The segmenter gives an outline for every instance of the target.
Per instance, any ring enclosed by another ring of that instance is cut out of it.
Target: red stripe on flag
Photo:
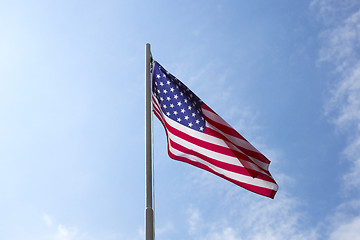
[[[177,143],[170,139],[170,143],[173,148],[181,152],[186,153],[190,155],[192,155],[204,160],[209,163],[215,166],[225,170],[231,172],[251,177],[246,169],[243,167],[230,164],[211,158],[193,150],[187,148]],[[262,179],[262,180],[270,182],[275,183],[275,181],[267,175],[259,173],[257,179]]]

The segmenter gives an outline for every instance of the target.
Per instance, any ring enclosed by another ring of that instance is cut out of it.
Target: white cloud
[[[242,238],[238,236],[236,232],[233,228],[229,227],[227,227],[218,232],[214,232],[210,233],[208,239],[211,240],[241,240]]]
[[[57,227],[57,231],[55,235],[55,239],[62,240],[71,240],[80,239],[79,237],[76,229],[72,229],[64,226],[60,224]]]
[[[334,215],[330,218],[331,226],[332,230],[329,236],[329,240],[333,240],[340,239],[344,240],[357,239],[360,233],[360,218],[359,214],[360,208],[360,201],[356,199],[351,201],[345,202],[340,205]]]
[[[190,239],[203,240],[218,240],[222,239],[227,240],[261,240],[265,239],[270,240],[290,239],[301,240],[313,240],[318,239],[317,230],[317,226],[313,226],[309,228],[304,227],[303,221],[304,215],[297,210],[299,204],[295,199],[284,196],[277,198],[276,201],[262,198],[250,198],[241,193],[234,195],[231,189],[223,199],[227,206],[231,206],[229,212],[218,213],[215,220],[201,215],[200,209],[192,207],[188,210],[188,222]]]
[[[332,104],[336,104],[338,107],[338,114],[336,120],[337,126],[342,127],[346,126],[352,123],[356,123],[355,129],[356,127],[359,131],[360,113],[360,63],[359,61],[352,69],[344,73],[346,75],[341,82],[338,83],[336,88],[333,93]],[[360,36],[359,39],[360,42]]]
[[[143,227],[139,227],[141,228],[138,228],[137,235],[134,239],[133,237],[133,240],[137,239],[141,240],[145,238],[145,229]]]
[[[43,219],[47,225],[48,226],[52,226],[53,225],[53,221],[51,217],[47,214],[44,214],[43,217]]]
[[[188,212],[190,215],[187,220],[187,221],[189,228],[189,234],[191,235],[196,233],[201,229],[201,225],[203,221],[200,215],[199,209],[194,208],[190,208],[188,211]]]
[[[340,1],[336,0],[314,0],[310,3],[310,7],[316,11],[317,15],[325,25],[330,25],[335,24],[340,20],[347,16],[349,9],[350,11],[356,7],[359,3],[357,0],[344,0]]]
[[[331,97],[329,101],[326,105],[326,113],[332,120],[338,130],[347,133],[348,143],[343,152],[345,157],[351,162],[351,167],[343,177],[347,192],[355,193],[355,195],[351,194],[349,198],[340,205],[335,213],[329,215],[331,226],[329,233],[329,240],[342,239],[357,239],[360,233],[360,203],[356,198],[360,189],[360,6],[359,1],[346,0],[347,1],[316,0],[312,2],[311,6],[317,8],[320,17],[328,28],[320,34],[323,45],[321,49],[319,58],[320,62],[327,62],[331,64],[335,67],[335,76],[338,77],[331,91]]]
[[[357,217],[352,219],[348,222],[342,223],[339,227],[335,229],[333,233],[330,235],[329,240],[340,240],[338,239],[345,240],[351,240],[358,239],[358,238],[360,235],[360,217]]]
[[[167,234],[172,234],[170,233],[174,232],[175,228],[173,224],[169,222],[164,225],[162,226],[155,227],[155,232],[157,237],[159,237],[163,236]]]
[[[301,210],[306,204],[287,194],[286,189],[294,183],[285,183],[285,181],[295,181],[285,174],[279,181],[282,187],[275,199],[275,201],[246,191],[242,191],[236,186],[228,184],[217,177],[205,172],[197,172],[190,176],[188,181],[192,188],[197,187],[194,191],[198,192],[198,198],[205,197],[206,199],[201,200],[199,205],[192,203],[186,211],[187,217],[187,223],[188,239],[203,240],[216,240],[220,239],[229,240],[264,240],[262,239],[273,240],[291,239],[300,240],[313,240],[320,239],[319,236],[321,225],[308,225],[307,221],[312,217]],[[218,204],[212,207],[210,214],[203,206],[208,198],[212,198],[217,199]]]
[[[347,189],[356,189],[360,188],[360,155],[359,151],[360,147],[360,136],[358,135],[357,135],[349,146],[345,149],[344,153],[348,156],[348,158],[352,160],[353,165],[349,172],[344,176],[344,180],[346,184]]]
[[[322,33],[323,46],[320,52],[320,61],[327,61],[334,65],[339,78],[332,89],[331,98],[327,105],[327,114],[332,117],[337,128],[343,131],[349,131],[349,145],[344,151],[345,155],[352,163],[352,167],[349,172],[344,178],[346,187],[348,186],[360,188],[360,98],[360,12],[360,8],[351,13],[336,25],[328,29]],[[325,2],[330,3],[327,1],[322,1],[323,9]],[[330,4],[328,8],[334,8]]]
[[[170,235],[176,230],[174,226],[171,222],[169,222],[164,225],[160,226],[155,226],[155,238],[158,239],[167,239],[167,236]],[[128,238],[120,237],[115,238],[113,239],[118,239],[137,240],[141,240],[145,239],[145,231],[144,227],[139,227],[137,231],[137,233],[132,236],[126,237]]]
[[[66,226],[63,224],[56,223],[53,217],[52,217],[47,214],[43,214],[43,219],[50,231],[50,233],[43,237],[43,239],[50,240],[90,240],[94,238],[90,237],[87,233],[81,233],[74,227],[70,227]]]

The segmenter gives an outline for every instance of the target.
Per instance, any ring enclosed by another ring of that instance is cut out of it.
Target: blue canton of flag
[[[205,128],[205,120],[203,115],[201,109],[203,102],[188,88],[178,79],[168,72],[160,65],[154,63],[153,76],[153,81],[152,90],[153,94],[157,99],[163,112],[170,118],[175,121],[185,126],[200,132],[204,132]]]

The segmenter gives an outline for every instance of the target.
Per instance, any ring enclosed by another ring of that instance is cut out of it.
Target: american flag
[[[278,186],[268,170],[270,161],[254,147],[243,137],[219,116],[178,79],[168,72],[158,63],[155,60],[153,64],[152,81],[152,96],[153,110],[155,114],[162,123],[165,129],[167,135],[168,153],[171,158],[188,163],[213,173],[248,190],[274,199]]]

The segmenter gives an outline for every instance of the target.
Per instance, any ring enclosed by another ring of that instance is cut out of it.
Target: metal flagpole
[[[154,240],[154,216],[152,199],[153,195],[152,189],[153,185],[152,166],[152,155],[151,132],[151,71],[150,73],[151,57],[150,45],[148,42],[146,45],[146,91],[145,96],[146,100],[145,109],[146,120],[145,135],[146,142],[145,146],[146,166],[145,164],[146,172],[145,176],[146,180],[146,199],[145,220],[145,232],[146,240]]]

